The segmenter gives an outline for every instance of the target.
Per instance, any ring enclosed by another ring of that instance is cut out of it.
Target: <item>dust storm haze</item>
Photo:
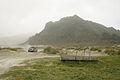
[[[108,27],[113,27],[117,29],[120,29],[120,15],[119,17],[120,11],[120,4],[119,6],[120,0],[0,0],[0,37],[11,36],[12,36],[25,33],[35,33],[39,32],[44,28],[45,24],[49,21],[54,21],[58,20],[63,17],[68,16],[74,15],[75,14],[79,16],[84,19],[89,20],[100,23]]]

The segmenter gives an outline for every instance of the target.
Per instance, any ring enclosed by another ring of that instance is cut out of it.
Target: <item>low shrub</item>
[[[21,48],[13,48],[7,47],[5,48],[0,48],[0,50],[4,50],[7,49],[5,50],[17,51],[19,49],[23,49]]]
[[[44,49],[44,53],[52,54],[56,54],[60,52],[55,48],[51,47],[47,47],[45,48]]]
[[[106,53],[110,55],[120,55],[120,50],[108,49],[106,49],[105,52]]]

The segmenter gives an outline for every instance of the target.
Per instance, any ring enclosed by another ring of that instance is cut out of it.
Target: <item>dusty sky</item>
[[[75,14],[86,20],[89,20],[100,23],[108,27],[113,27],[117,29],[120,29],[120,0],[0,0],[0,37],[5,36],[10,36],[24,33],[39,32],[44,28],[46,22],[50,21],[54,21],[58,20],[63,17],[67,16],[71,16]]]

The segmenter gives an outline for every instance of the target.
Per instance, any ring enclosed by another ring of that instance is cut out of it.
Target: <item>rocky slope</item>
[[[120,31],[115,29],[111,27],[112,28],[108,28],[103,25],[90,21],[85,20],[76,15],[68,17],[65,17],[63,18],[58,21],[54,22],[51,21],[47,23],[43,31],[42,31],[34,36],[28,39],[30,40],[26,41],[30,44],[34,44],[49,45],[105,45],[116,44],[120,44]]]

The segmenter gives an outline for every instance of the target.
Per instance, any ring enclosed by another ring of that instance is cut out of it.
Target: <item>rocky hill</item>
[[[58,21],[54,22],[51,21],[47,23],[44,29],[44,30],[39,33],[38,33],[34,36],[28,39],[30,40],[26,41],[30,44],[34,45],[38,44],[43,45],[105,45],[116,44],[120,44],[120,31],[115,29],[111,27],[112,28],[108,28],[103,25],[90,21],[85,20],[76,15],[73,16],[67,17],[65,17],[63,18]]]

